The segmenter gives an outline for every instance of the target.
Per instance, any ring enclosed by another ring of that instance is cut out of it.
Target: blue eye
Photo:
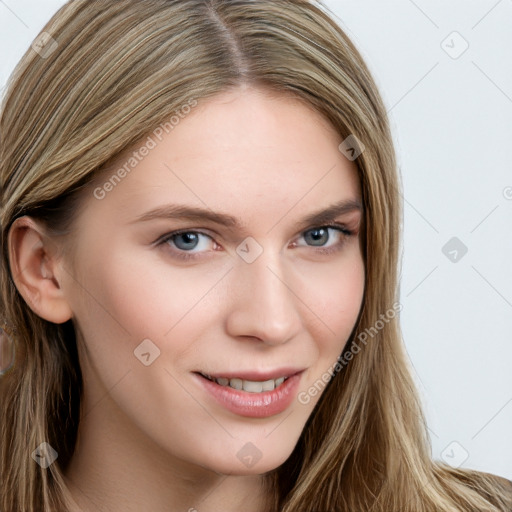
[[[330,237],[329,234],[329,228],[322,227],[320,228],[316,228],[305,232],[305,240],[308,240],[313,243],[310,245],[318,246],[322,246],[328,242]]]
[[[190,252],[195,249],[199,248],[198,252],[206,249],[204,241],[201,246],[201,237],[204,237],[212,241],[213,241],[210,236],[200,232],[194,231],[182,231],[180,232],[172,233],[167,236],[161,241],[167,243],[172,242],[179,250],[183,251]]]
[[[342,249],[347,239],[355,233],[338,224],[334,224],[312,228],[302,233],[302,236],[307,243],[305,247],[314,247],[317,253],[326,255],[333,253]],[[304,244],[295,244],[300,247],[304,247]]]
[[[196,248],[198,244],[199,238],[197,233],[191,232],[182,233],[174,236],[173,241],[177,247],[183,250],[187,250]]]
[[[167,245],[170,249],[173,256],[179,258],[186,260],[196,259],[201,257],[201,253],[213,250],[210,246],[218,246],[211,236],[205,233],[194,230],[180,230],[164,235],[157,243],[157,245]],[[306,241],[306,245],[294,242],[294,247],[313,247],[318,254],[329,254],[341,250],[347,238],[354,234],[342,225],[336,224],[312,228],[302,232],[300,237]]]

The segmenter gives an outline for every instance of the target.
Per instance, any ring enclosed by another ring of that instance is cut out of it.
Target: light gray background
[[[401,289],[403,335],[426,410],[434,457],[456,466],[460,465],[512,478],[512,154],[512,0],[447,1],[439,0],[326,0],[326,4],[361,51],[371,69],[389,110],[404,187],[404,234]],[[48,19],[65,2],[58,0],[0,0],[0,90],[16,63]],[[457,237],[469,250],[464,256],[456,246],[458,261],[452,262],[441,250],[452,237]]]

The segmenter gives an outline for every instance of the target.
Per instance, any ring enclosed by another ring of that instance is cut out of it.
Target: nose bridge
[[[238,260],[231,277],[235,282],[235,291],[228,319],[228,326],[231,335],[256,337],[269,344],[283,343],[294,337],[299,330],[301,323],[297,297],[293,293],[293,284],[290,280],[290,273],[285,272],[284,262],[278,253],[269,249],[264,251],[253,262],[247,263],[242,257]]]

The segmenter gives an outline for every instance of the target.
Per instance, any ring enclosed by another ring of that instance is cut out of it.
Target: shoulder
[[[503,486],[511,492],[512,492],[512,480],[509,480],[503,477],[495,475],[492,476]]]
[[[479,473],[486,482],[490,483],[495,492],[490,495],[494,494],[494,498],[498,498],[499,504],[506,504],[508,508],[505,510],[512,510],[512,481],[504,477],[489,473]]]
[[[512,482],[506,478],[495,474],[470,469],[452,468],[447,472],[458,481],[459,486],[462,484],[469,492],[468,496],[474,496],[469,502],[476,504],[471,500],[476,498],[475,493],[485,500],[489,504],[493,506],[492,510],[496,510],[510,512],[512,511]],[[459,492],[463,492],[461,487],[459,487]],[[451,489],[455,492],[455,487]]]
[[[512,491],[512,481],[504,477],[490,473],[487,473],[483,472],[482,475],[496,482],[507,489],[511,489]]]

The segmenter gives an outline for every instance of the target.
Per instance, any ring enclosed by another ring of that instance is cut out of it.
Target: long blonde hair
[[[71,0],[48,23],[34,48],[28,50],[11,76],[2,106],[0,121],[0,170],[2,265],[0,275],[0,315],[12,329],[17,352],[15,366],[0,378],[0,509],[4,512],[52,512],[65,510],[63,473],[72,456],[79,424],[82,382],[72,322],[57,326],[40,318],[29,308],[17,290],[10,271],[7,243],[9,230],[15,219],[25,214],[41,220],[51,233],[68,238],[84,190],[112,158],[144,137],[193,98],[199,101],[242,84],[260,85],[270,91],[299,98],[324,115],[343,139],[352,134],[366,147],[357,160],[365,212],[363,239],[366,280],[364,304],[351,338],[370,327],[399,300],[397,283],[401,220],[400,183],[385,109],[373,80],[358,51],[322,5],[304,0]],[[398,316],[392,317],[330,381],[287,462],[266,476],[272,502],[268,512],[395,511],[512,511],[512,495],[499,478],[432,462],[425,424],[404,353]],[[30,453],[46,440],[60,455],[47,470],[34,463]]]

